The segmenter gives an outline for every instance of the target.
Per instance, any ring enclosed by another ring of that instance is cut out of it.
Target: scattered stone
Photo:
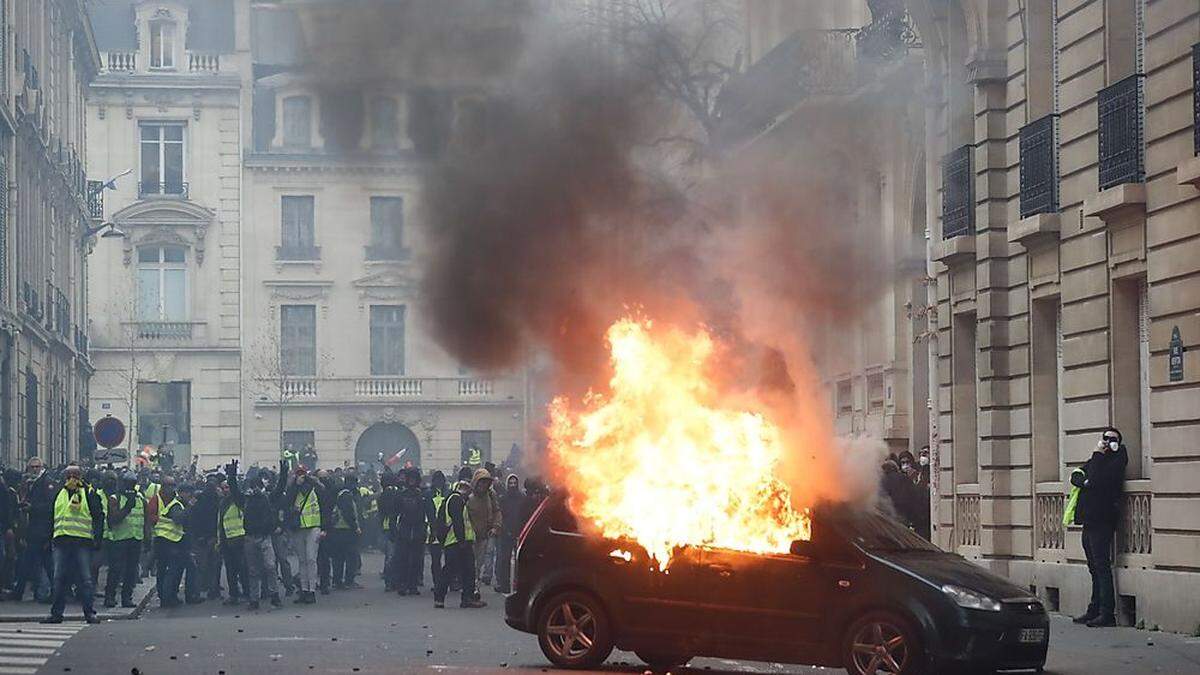
[[[270,657],[273,661],[277,661],[281,659],[282,658],[282,654],[271,654]]]
[[[1148,637],[1146,641],[1147,646],[1154,646],[1154,641],[1152,637]]]
[[[427,657],[432,655],[433,654],[433,650],[429,649],[426,650],[426,655]]]
[[[331,640],[331,641],[335,642],[338,641],[338,638],[336,637],[332,637]]]
[[[238,633],[243,633],[245,629],[239,628],[237,630]]]
[[[503,668],[507,668],[508,667],[508,663],[506,662],[501,662],[500,666]]]
[[[193,639],[197,639],[197,635],[190,635],[190,638]]]
[[[171,660],[177,660],[177,656],[176,655],[172,655],[168,657]]]
[[[146,647],[145,647],[144,651],[149,652],[156,650],[156,646],[155,645],[151,645]]]

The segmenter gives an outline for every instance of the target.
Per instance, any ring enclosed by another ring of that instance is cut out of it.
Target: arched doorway
[[[398,468],[406,462],[411,462],[414,467],[420,467],[420,445],[417,437],[411,429],[398,422],[379,422],[366,429],[358,439],[355,449],[355,465],[361,467],[365,466],[378,469],[378,460],[381,452],[386,460],[402,451],[399,464],[392,468]]]

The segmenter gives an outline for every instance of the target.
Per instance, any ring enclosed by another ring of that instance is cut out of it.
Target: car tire
[[[868,673],[878,673],[882,675],[909,675],[925,672],[925,655],[919,639],[919,635],[910,622],[898,614],[886,611],[875,611],[862,616],[850,625],[844,636],[842,650],[843,665],[850,675],[864,675]]]
[[[635,651],[636,655],[653,670],[666,670],[672,668],[685,666],[694,657],[690,655],[640,651]]]
[[[541,607],[538,617],[537,630],[539,645],[546,658],[556,666],[566,668],[590,668],[598,666],[606,660],[613,650],[612,635],[608,617],[601,604],[592,594],[576,591],[567,591],[554,596]]]

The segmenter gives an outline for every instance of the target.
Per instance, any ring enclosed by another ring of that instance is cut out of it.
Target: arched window
[[[182,246],[164,245],[141,246],[138,250],[138,320],[144,322],[184,321],[187,317],[186,251]]]

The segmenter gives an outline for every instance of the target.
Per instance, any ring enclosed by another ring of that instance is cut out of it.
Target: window
[[[885,384],[883,374],[872,374],[867,377],[868,400],[869,410],[873,412],[881,411],[884,407],[885,401]]]
[[[378,149],[394,149],[398,147],[399,139],[398,114],[398,105],[395,98],[387,97],[378,97],[372,100],[371,114],[372,134],[372,145]]]
[[[281,244],[277,257],[282,260],[313,260],[319,257],[314,241],[314,198],[310,196],[281,196]]]
[[[952,417],[953,465],[955,484],[973,484],[978,482],[978,441],[977,366],[976,315],[972,313],[954,316],[951,328],[953,345],[952,358]]]
[[[38,455],[39,410],[40,406],[39,391],[39,382],[37,376],[31,371],[26,371],[25,404],[25,421],[26,459],[30,458]]]
[[[1060,303],[1058,298],[1033,300],[1030,319],[1031,347],[1032,443],[1035,480],[1039,482],[1062,481],[1060,452],[1061,346]]]
[[[399,197],[370,197],[371,242],[367,249],[367,260],[393,260],[402,258],[404,253],[403,243],[404,199]]]
[[[1146,279],[1142,277],[1114,281],[1110,300],[1112,315],[1110,330],[1111,347],[1112,422],[1120,431],[1129,454],[1126,477],[1132,479],[1149,477],[1150,423],[1148,411],[1150,390],[1149,379],[1149,317]]]
[[[405,306],[373,305],[370,309],[370,366],[372,375],[400,375],[404,373],[404,346]]]
[[[280,358],[283,375],[312,377],[316,375],[316,322],[315,305],[283,305],[280,309],[281,313]]]
[[[138,286],[139,290],[138,317],[139,321],[185,321],[187,316],[186,252],[182,246],[147,246],[138,249]]]
[[[837,410],[839,414],[853,412],[852,382],[849,380],[844,380],[837,383],[836,396],[836,400]]]
[[[289,430],[283,432],[283,448],[291,450],[299,455],[306,449],[315,447],[315,435],[314,431],[308,430]]]
[[[311,98],[307,96],[291,96],[283,99],[282,105],[283,117],[283,144],[288,147],[307,148],[312,146],[311,129],[312,125],[311,110]]]
[[[186,465],[190,452],[190,382],[144,382],[137,383],[137,441],[140,446],[161,446],[172,455],[176,465]]]
[[[186,195],[186,187],[184,183],[184,125],[177,123],[141,123],[140,128],[141,166],[141,182],[139,186],[140,195],[166,194],[171,195]]]
[[[150,66],[154,69],[173,69],[175,65],[176,26],[173,21],[154,20],[150,22]]]
[[[472,461],[473,450],[478,450],[477,458],[481,464],[491,461],[492,438],[490,430],[463,430],[460,435],[461,443],[461,463],[465,465]]]

